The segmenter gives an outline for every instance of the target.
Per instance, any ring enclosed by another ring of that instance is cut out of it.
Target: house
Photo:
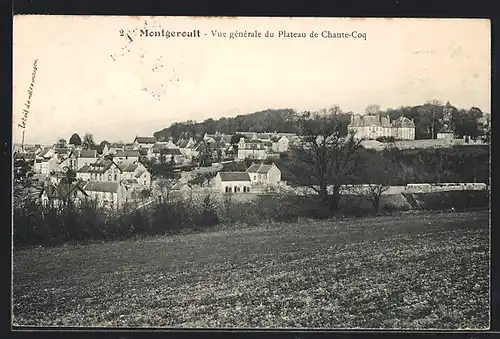
[[[68,183],[60,180],[57,184],[53,182],[46,182],[43,187],[40,193],[40,199],[43,205],[47,206],[58,207],[62,203],[66,202],[69,199],[76,204],[77,204],[86,199],[88,195],[83,188],[81,182]]]
[[[84,168],[84,171],[77,171],[77,179],[85,180],[90,177],[90,181],[108,181],[121,182],[122,171],[116,162],[112,160],[106,159],[102,159],[92,164],[90,164],[88,168]]]
[[[90,173],[91,166],[89,165],[85,165],[76,171],[76,173],[77,179],[83,181],[90,181],[91,179],[91,171]]]
[[[113,155],[113,160],[116,162],[120,162],[124,160],[138,161],[140,157],[139,151],[135,150],[125,150],[123,151],[118,151],[114,154]]]
[[[289,141],[287,137],[285,136],[280,136],[282,137],[277,137],[277,141],[273,141],[272,144],[272,151],[277,153],[281,153],[288,152],[289,148]]]
[[[277,166],[274,163],[270,165],[261,163],[262,164],[253,164],[245,171],[249,174],[252,185],[278,185],[281,181],[281,172]]]
[[[57,171],[59,167],[59,163],[58,158],[56,154],[51,154],[53,155],[49,158],[47,157],[43,157],[40,161],[40,173],[43,175],[48,175],[54,171]]]
[[[415,126],[414,121],[402,116],[392,122],[392,136],[397,140],[415,140]]]
[[[255,140],[248,142],[242,137],[238,144],[238,159],[243,160],[247,158],[254,159],[265,160],[268,154],[267,151],[267,146],[262,142]]]
[[[246,193],[250,192],[251,188],[251,182],[250,178],[249,173],[245,172],[218,172],[214,180],[214,186],[218,189],[223,193]]]
[[[88,194],[90,199],[95,200],[99,206],[111,208],[118,208],[122,206],[124,202],[128,201],[129,196],[125,187],[120,182],[114,181],[96,181],[92,180],[85,183],[83,190]]]
[[[148,149],[148,153],[147,155],[150,160],[155,158],[158,159],[160,158],[160,150],[163,149],[178,149],[178,146],[173,143],[171,139],[167,142],[156,142],[153,146]]]
[[[135,161],[134,163],[123,163],[118,164],[118,165],[122,172],[122,180],[134,180],[140,185],[149,187],[151,184],[151,175],[144,165]]]
[[[96,162],[98,158],[97,150],[72,150],[69,155],[60,161],[60,165],[74,170],[77,170],[86,165]]]
[[[157,140],[154,136],[148,137],[142,137],[136,136],[136,137],[133,142],[133,147],[134,149],[143,148],[149,148],[153,146],[157,141]]]
[[[364,116],[352,114],[350,123],[348,126],[349,133],[354,132],[357,139],[376,139],[380,137],[393,137],[399,140],[415,140],[415,126],[414,121],[402,116],[392,122],[392,124],[389,117],[380,117],[376,115],[366,115]]]
[[[57,163],[57,158],[53,149],[51,148],[45,148],[45,149],[36,155],[35,159],[34,168],[33,167],[34,172],[45,174],[45,175],[49,173],[53,167],[55,170]],[[55,159],[56,164],[55,165],[53,161],[49,163],[50,159]]]

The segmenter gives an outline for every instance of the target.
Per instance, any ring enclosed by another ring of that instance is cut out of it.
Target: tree
[[[368,115],[375,115],[380,112],[380,106],[375,104],[371,104],[366,107],[365,112]]]
[[[165,164],[167,162],[166,157],[167,156],[163,153],[161,154],[159,159],[161,164]]]
[[[66,146],[66,140],[62,138],[58,140],[57,145],[58,147],[63,148]]]
[[[67,193],[66,200],[65,202],[68,207],[71,202],[71,189],[74,183],[77,182],[76,173],[74,170],[68,168],[66,171],[64,176],[60,181],[61,184],[66,184],[67,186]]]
[[[26,190],[32,187],[33,183],[32,179],[33,177],[33,171],[32,167],[26,159],[19,157],[15,157],[13,165],[13,173],[14,177],[13,184],[13,193],[15,202],[19,202],[27,197]]]
[[[82,142],[82,148],[90,150],[95,149],[95,144],[93,136],[91,133],[86,133]]]
[[[380,202],[383,193],[387,191],[390,187],[391,182],[397,173],[394,169],[393,163],[389,160],[384,158],[379,152],[366,152],[362,162],[359,167],[357,182],[363,185],[348,185],[348,191],[370,202],[374,208],[377,214],[380,210]]]
[[[235,134],[231,136],[230,144],[234,145],[233,146],[238,144],[240,140],[240,139],[244,136],[240,134]]]
[[[80,137],[77,133],[75,133],[70,137],[69,142],[70,145],[78,146],[82,145],[82,141]]]
[[[164,197],[164,201],[168,201],[171,192],[174,185],[178,183],[178,179],[161,177],[156,180],[156,182],[160,192],[161,196]]]
[[[289,169],[292,173],[309,187],[318,193],[322,203],[330,214],[339,209],[340,203],[340,187],[347,182],[358,166],[357,152],[361,147],[361,140],[356,140],[354,132],[345,137],[341,137],[341,130],[342,126],[337,117],[333,116],[319,116],[315,114],[306,113],[298,120],[302,137],[301,143],[292,147],[295,158]]]

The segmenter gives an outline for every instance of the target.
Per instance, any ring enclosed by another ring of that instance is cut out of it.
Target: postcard
[[[481,330],[490,328],[490,199],[491,69],[490,22],[484,19],[209,17],[134,17],[19,15],[14,17],[13,53],[13,227],[12,324],[14,328],[159,328]]]

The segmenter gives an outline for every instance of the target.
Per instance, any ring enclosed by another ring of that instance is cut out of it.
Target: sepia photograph
[[[12,202],[12,269],[11,320],[13,328],[308,329],[488,330],[490,326],[490,267],[491,23],[487,19],[389,18],[84,16],[17,15],[13,19]]]

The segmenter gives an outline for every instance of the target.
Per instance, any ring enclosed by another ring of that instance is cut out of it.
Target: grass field
[[[14,252],[13,325],[26,326],[237,327],[281,328],[285,327],[454,329],[459,328],[486,329],[489,325],[489,216],[487,211],[463,213],[423,213],[386,217],[262,226],[254,228],[85,245],[71,245],[54,248],[31,248]]]

